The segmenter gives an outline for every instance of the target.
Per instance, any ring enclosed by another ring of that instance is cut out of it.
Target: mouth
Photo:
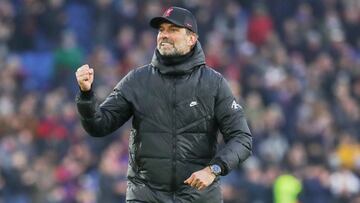
[[[160,46],[173,46],[173,44],[168,42],[162,42],[161,41]]]

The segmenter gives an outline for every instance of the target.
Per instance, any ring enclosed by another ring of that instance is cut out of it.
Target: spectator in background
[[[65,29],[66,21],[68,20],[64,10],[65,5],[65,1],[63,0],[50,0],[45,3],[44,13],[43,11],[39,17],[39,22],[40,26],[39,27],[41,33],[41,37],[37,40],[43,40],[43,42],[44,48],[51,49],[58,47],[60,42],[61,42],[61,35],[64,29]]]
[[[256,5],[251,16],[250,17],[248,27],[248,32],[247,34],[249,41],[259,47],[264,44],[273,30],[273,23],[271,17],[269,16],[265,6],[258,4],[260,5]]]
[[[54,60],[55,69],[54,73],[53,78],[55,82],[55,85],[60,84],[64,84],[68,89],[72,91],[76,91],[76,87],[74,85],[71,81],[71,73],[77,69],[75,68],[79,66],[84,59],[84,54],[80,47],[77,44],[77,40],[75,35],[72,31],[68,31],[63,33],[62,38],[62,43],[60,48],[55,51]]]
[[[302,184],[300,180],[296,177],[290,174],[282,174],[275,180],[274,185],[274,203],[280,203],[297,202],[298,200],[298,196],[302,190]]]
[[[95,23],[94,27],[97,27],[94,31],[94,36],[95,44],[98,45],[107,45],[107,46],[111,45],[110,38],[111,40],[114,36],[116,27],[116,21],[113,19],[117,19],[118,17],[115,10],[114,3],[110,0],[96,0],[95,3],[95,8],[94,15]]]

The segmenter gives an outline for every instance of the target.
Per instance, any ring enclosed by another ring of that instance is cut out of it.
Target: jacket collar
[[[194,50],[192,56],[187,57],[185,60],[179,63],[169,64],[165,64],[160,61],[156,53],[158,51],[155,49],[151,63],[154,67],[158,68],[161,73],[163,74],[176,75],[180,75],[187,74],[193,71],[193,69],[201,65],[205,64],[205,56],[200,44],[199,40],[195,45]]]

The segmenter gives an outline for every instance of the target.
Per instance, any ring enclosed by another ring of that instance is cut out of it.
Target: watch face
[[[210,167],[212,172],[216,175],[220,175],[221,173],[221,167],[218,165],[213,165]]]

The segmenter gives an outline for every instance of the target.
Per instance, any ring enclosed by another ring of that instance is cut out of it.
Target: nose
[[[158,34],[160,39],[168,38],[169,34],[167,31],[163,30],[163,31],[160,32],[160,30]]]

